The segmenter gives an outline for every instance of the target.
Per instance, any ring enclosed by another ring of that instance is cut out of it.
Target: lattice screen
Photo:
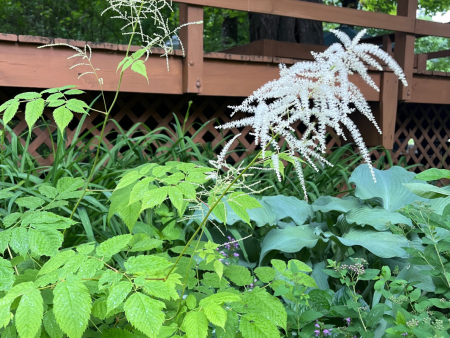
[[[126,131],[136,123],[141,122],[152,130],[161,127],[167,127],[172,133],[175,120],[172,113],[177,115],[180,121],[184,121],[189,101],[193,100],[186,126],[193,125],[189,130],[191,136],[197,132],[200,126],[208,121],[213,120],[195,136],[194,142],[203,143],[210,142],[213,147],[222,141],[224,137],[231,137],[236,133],[241,132],[239,139],[240,145],[236,142],[229,150],[254,149],[253,138],[248,127],[240,130],[217,130],[213,126],[230,121],[228,106],[239,104],[244,98],[209,97],[182,95],[169,95],[122,93],[119,97],[111,116]],[[443,105],[400,104],[397,119],[394,151],[392,155],[395,164],[400,162],[408,165],[419,164],[423,165],[418,170],[433,167],[439,167],[450,168],[450,161],[448,148],[450,136],[450,107]],[[45,111],[47,126],[43,124],[39,127],[34,128],[29,150],[34,157],[43,165],[50,165],[53,160],[51,140],[49,136],[49,129],[52,134],[53,140],[56,140],[56,127],[51,116],[51,111]],[[93,135],[99,135],[100,129],[93,128],[102,122],[103,118],[101,114],[92,113],[85,121],[81,131],[83,133],[91,129]],[[28,129],[22,113],[10,123],[16,135],[21,135],[23,143]],[[4,88],[0,91],[0,104],[20,92],[28,91],[23,88],[18,89]],[[70,143],[78,125],[80,116],[76,116],[69,126],[67,142]],[[107,140],[115,139],[114,134],[119,129],[115,123],[109,122],[106,128]],[[326,147],[330,148],[341,145],[340,140],[331,133]],[[246,154],[242,151],[238,151],[231,154],[231,158],[235,161],[242,159]],[[87,93],[83,98],[88,104],[96,97],[97,93]],[[384,154],[378,151],[372,151],[373,160],[381,159]],[[104,110],[99,99],[93,108]],[[304,130],[302,125],[296,125],[299,137]],[[107,94],[107,101],[112,102],[112,94]],[[137,129],[145,132],[146,128],[142,126]],[[215,150],[221,151],[220,144]]]

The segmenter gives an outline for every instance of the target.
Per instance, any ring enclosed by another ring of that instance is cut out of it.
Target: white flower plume
[[[254,115],[240,120],[230,122],[216,128],[226,129],[252,126],[255,143],[265,149],[271,144],[275,150],[279,151],[278,142],[275,142],[275,136],[282,138],[287,142],[289,155],[297,160],[297,154],[317,170],[314,159],[320,163],[331,165],[319,154],[325,152],[327,127],[331,127],[338,135],[345,138],[342,127],[346,127],[360,150],[364,160],[371,167],[373,179],[375,179],[368,150],[357,127],[350,118],[350,114],[356,110],[366,116],[381,133],[368,104],[360,90],[349,79],[349,74],[358,73],[367,84],[379,92],[379,89],[368,73],[367,64],[381,70],[383,69],[375,57],[383,61],[399,78],[405,86],[407,85],[404,73],[400,67],[390,55],[382,50],[378,46],[359,42],[366,30],[361,31],[352,41],[344,32],[332,30],[342,43],[335,43],[322,53],[312,53],[316,61],[305,61],[297,63],[289,68],[282,64],[280,66],[280,78],[267,83],[257,90],[240,105],[231,107],[233,111],[232,116],[239,111]],[[291,126],[298,121],[302,122],[307,128],[301,139],[294,136],[295,129]],[[299,161],[296,172],[300,172]],[[303,177],[300,178],[304,187]],[[278,161],[277,155],[273,160]],[[277,169],[278,163],[273,164]]]

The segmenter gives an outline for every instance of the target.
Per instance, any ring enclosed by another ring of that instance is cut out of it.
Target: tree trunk
[[[250,33],[250,40],[251,42],[263,39],[267,39],[281,41],[298,43],[323,45],[323,35],[322,22],[310,20],[276,16],[267,14],[249,13]],[[311,2],[320,3],[324,2],[321,0],[300,0]]]

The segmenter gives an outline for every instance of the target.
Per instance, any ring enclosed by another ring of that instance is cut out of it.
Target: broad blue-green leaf
[[[396,211],[401,208],[416,201],[427,201],[419,197],[408,190],[402,183],[409,183],[415,178],[415,173],[408,171],[401,167],[393,167],[387,170],[380,170],[373,168],[377,182],[374,182],[368,165],[364,164],[356,168],[350,177],[349,182],[356,184],[355,195],[363,200],[376,199],[380,200],[381,206],[387,210],[392,211]],[[414,183],[422,183],[416,181]]]
[[[311,206],[314,211],[320,211],[325,213],[332,211],[337,211],[345,213],[351,210],[359,207],[363,204],[361,200],[353,196],[349,196],[342,198],[333,197],[329,196],[320,196]]]
[[[358,245],[365,248],[377,256],[383,258],[401,257],[405,258],[409,256],[402,247],[408,247],[409,245],[408,241],[402,236],[393,234],[389,231],[381,232],[369,229],[351,228],[349,232],[338,238],[340,242],[346,246],[353,246]]]
[[[31,290],[23,294],[19,303],[16,313],[15,318],[15,322],[17,330],[21,338],[34,338],[40,329],[43,317],[43,301],[41,293],[38,289],[31,289]]]
[[[388,230],[389,228],[388,223],[395,224],[403,223],[412,226],[412,220],[396,212],[392,212],[380,207],[373,208],[369,206],[361,206],[348,212],[345,216],[346,219],[349,224],[355,223],[359,225],[369,225],[380,231]]]
[[[262,262],[267,253],[273,250],[279,250],[288,253],[294,253],[299,251],[305,247],[310,248],[314,247],[317,243],[320,237],[314,233],[314,229],[308,225],[304,225],[295,227],[289,226],[283,229],[272,229],[264,238],[261,248],[260,262]]]
[[[150,337],[156,337],[160,330],[165,318],[165,314],[161,309],[165,308],[165,304],[140,293],[135,293],[129,297],[125,304],[124,308],[127,319],[133,326],[143,333]]]
[[[62,331],[67,334],[71,338],[81,338],[87,326],[91,311],[92,303],[88,289],[82,282],[74,279],[58,283],[54,290],[54,304],[53,311],[57,322]]]
[[[25,115],[25,119],[30,129],[31,130],[33,126],[40,117],[42,115],[44,108],[45,104],[45,100],[41,98],[39,98],[26,104]]]
[[[64,134],[65,129],[73,118],[73,113],[68,109],[64,106],[61,106],[54,111],[53,115],[56,123],[62,134],[63,132]]]

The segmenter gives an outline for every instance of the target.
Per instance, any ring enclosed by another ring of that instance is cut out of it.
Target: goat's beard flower
[[[365,162],[370,166],[374,181],[376,181],[368,150],[357,127],[350,118],[350,114],[357,110],[368,118],[381,134],[370,107],[360,90],[347,78],[354,73],[358,73],[367,84],[379,92],[379,88],[368,74],[366,64],[374,67],[381,71],[382,67],[372,56],[379,58],[396,74],[405,86],[407,85],[403,71],[390,55],[375,45],[359,42],[366,30],[362,30],[352,41],[344,32],[332,30],[342,43],[335,43],[322,53],[312,53],[315,60],[296,63],[290,69],[280,63],[280,78],[266,84],[257,90],[240,105],[231,107],[233,111],[232,116],[239,111],[254,115],[216,127],[222,129],[252,126],[256,144],[261,146],[265,158],[264,150],[271,144],[277,154],[280,150],[277,137],[283,138],[287,143],[289,156],[293,157],[296,164],[296,171],[299,175],[306,199],[306,193],[302,169],[297,154],[307,162],[317,171],[316,160],[322,165],[332,165],[319,154],[325,152],[327,127],[331,127],[340,136],[345,137],[341,125],[345,126],[359,148]],[[294,136],[295,129],[291,126],[297,122],[301,122],[308,128],[300,139]],[[281,179],[278,162],[278,156],[272,156],[273,166],[279,180]],[[220,154],[218,162],[223,162],[224,154]],[[309,100],[313,101],[312,107]]]

